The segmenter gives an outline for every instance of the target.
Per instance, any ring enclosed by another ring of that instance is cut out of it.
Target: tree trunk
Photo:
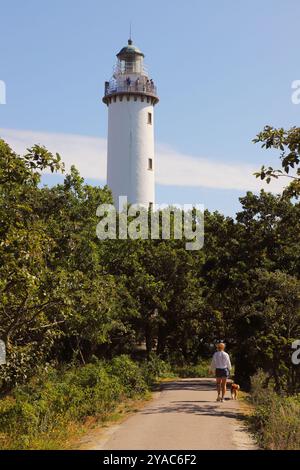
[[[147,358],[149,359],[152,349],[152,341],[151,332],[151,328],[149,324],[146,324],[145,329],[145,340],[146,344]]]

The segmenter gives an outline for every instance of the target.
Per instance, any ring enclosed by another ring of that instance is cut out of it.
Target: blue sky
[[[300,78],[299,47],[300,2],[296,0],[253,0],[249,1],[227,0],[159,0],[143,1],[57,0],[0,0],[1,23],[0,38],[0,79],[6,82],[6,105],[0,105],[0,132],[18,151],[29,142],[39,141],[60,152],[69,164],[73,159],[87,179],[95,183],[104,181],[105,142],[107,127],[107,110],[101,101],[104,81],[110,77],[117,52],[127,42],[130,20],[132,24],[132,39],[146,55],[145,60],[158,87],[160,102],[156,109],[156,127],[157,159],[161,158],[161,169],[158,176],[156,193],[158,202],[188,203],[202,203],[211,210],[218,210],[231,216],[239,209],[238,198],[248,190],[259,190],[258,184],[250,174],[263,163],[272,161],[272,157],[250,141],[265,124],[287,127],[299,124],[300,107],[291,102],[291,82]]]

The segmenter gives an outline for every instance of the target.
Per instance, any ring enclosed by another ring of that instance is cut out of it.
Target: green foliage
[[[0,389],[7,390],[16,384],[25,383],[35,372],[35,368],[50,360],[62,360],[80,357],[83,362],[99,347],[110,342],[112,332],[123,327],[122,317],[119,313],[122,302],[120,298],[123,289],[117,292],[115,278],[104,272],[100,260],[100,252],[95,231],[97,221],[96,210],[99,203],[111,201],[108,190],[83,185],[83,181],[74,167],[66,178],[64,184],[51,188],[38,186],[41,171],[47,168],[54,172],[63,170],[59,155],[54,156],[43,147],[35,146],[23,157],[16,155],[4,142],[0,141],[0,215],[2,223],[0,230],[0,337],[6,342],[8,365],[0,369]]]
[[[16,429],[18,420],[21,431],[19,437],[12,434],[12,441],[23,447],[28,447],[28,435],[37,436],[44,432],[49,436],[54,422],[63,423],[94,414],[104,416],[122,396],[132,397],[143,393],[156,378],[176,373],[182,376],[208,375],[206,361],[211,355],[215,341],[224,340],[235,364],[236,379],[241,385],[250,386],[250,377],[260,368],[270,375],[278,393],[297,393],[300,389],[300,369],[291,364],[291,343],[300,336],[300,203],[293,197],[299,194],[299,127],[286,131],[268,127],[255,139],[266,147],[281,151],[282,170],[263,169],[259,175],[262,179],[287,175],[293,181],[281,196],[263,192],[257,195],[248,192],[241,200],[242,208],[235,219],[205,210],[205,244],[201,251],[186,251],[184,240],[174,238],[174,229],[170,240],[99,240],[96,235],[97,218],[96,211],[99,204],[112,202],[110,190],[86,185],[74,166],[62,183],[50,188],[40,186],[41,172],[46,169],[52,171],[64,171],[60,157],[36,145],[24,156],[17,156],[4,141],[0,140],[0,337],[6,343],[8,364],[0,367],[0,389],[3,395],[13,389],[13,397],[1,402],[3,423]],[[147,359],[138,366],[128,358],[145,347]],[[54,372],[73,362],[85,366],[60,373]],[[41,383],[36,378],[50,372],[50,378]],[[273,392],[274,409],[281,409]]]
[[[174,373],[178,376],[183,378],[204,377],[208,377],[209,375],[209,370],[210,362],[208,361],[201,361],[201,362],[195,365],[175,366],[173,368]]]
[[[283,195],[287,197],[298,197],[300,194],[300,127],[293,127],[288,130],[281,128],[276,129],[271,126],[265,126],[264,130],[252,141],[255,143],[262,143],[262,147],[268,149],[275,149],[280,151],[281,169],[275,169],[271,166],[267,167],[263,166],[260,171],[255,173],[256,178],[266,179],[269,184],[272,178],[278,178],[283,176],[291,179],[291,181],[285,190]]]
[[[0,448],[10,448],[21,449],[47,447],[51,442],[60,447],[66,437],[65,433],[70,423],[77,423],[84,422],[88,416],[92,416],[99,420],[105,420],[119,403],[129,398],[144,397],[148,389],[146,382],[150,376],[148,370],[146,378],[144,374],[144,368],[140,367],[126,356],[120,356],[109,362],[99,361],[83,366],[60,371],[49,367],[47,371],[40,371],[37,377],[30,380],[27,385],[20,386],[13,390],[12,394],[0,400]]]
[[[236,220],[214,213],[205,212],[205,247],[199,251],[187,251],[183,240],[98,240],[96,236],[97,217],[96,211],[98,204],[112,202],[109,190],[86,185],[74,166],[63,182],[51,188],[38,186],[41,171],[46,168],[55,171],[63,170],[60,158],[35,145],[23,158],[17,155],[1,140],[0,151],[0,207],[2,223],[0,231],[0,337],[6,342],[8,365],[0,369],[0,385],[4,391],[18,384],[26,383],[37,367],[42,368],[50,361],[60,364],[75,359],[86,365],[93,357],[104,358],[133,353],[138,343],[145,343],[149,360],[154,349],[161,359],[185,368],[187,364],[195,364],[212,353],[211,345],[223,338],[235,360],[237,378],[245,385],[259,366],[276,376],[277,387],[296,390],[299,385],[299,374],[292,369],[289,356],[290,343],[298,336],[300,323],[298,310],[300,259],[300,206],[286,199],[263,192],[259,195],[248,194],[241,199],[242,209]],[[281,133],[279,137],[288,139],[286,145],[292,144],[297,151],[295,132],[285,136]],[[279,145],[274,131],[266,146]],[[267,139],[269,135],[265,134],[259,138]]]
[[[147,388],[142,372],[137,363],[133,362],[128,356],[122,355],[112,359],[109,369],[108,368],[109,375],[118,378],[122,385],[126,389],[128,396],[134,396],[135,394],[144,393]]]
[[[272,450],[300,450],[300,395],[288,396],[279,395],[274,389],[274,383],[270,377],[261,370],[251,378],[251,401],[255,406],[255,410],[251,420],[252,427],[258,438],[258,442],[262,448]]]
[[[151,353],[149,359],[142,362],[140,366],[143,372],[143,376],[144,376],[147,384],[150,385],[152,384],[160,378],[168,377],[172,377],[174,374],[172,367],[169,363],[163,360],[155,354]]]
[[[237,355],[237,362],[241,361],[241,365],[246,373],[253,372],[259,367],[263,368],[273,377],[276,384],[277,390],[286,389],[293,391],[297,388],[297,379],[291,359],[291,344],[300,334],[300,311],[299,307],[300,291],[300,282],[294,277],[277,270],[272,273],[258,268],[253,274],[254,291],[251,300],[242,308],[236,322],[237,334],[241,341]]]

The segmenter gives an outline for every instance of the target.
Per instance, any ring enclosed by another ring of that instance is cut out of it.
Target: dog
[[[231,386],[231,397],[233,400],[237,400],[238,398],[238,393],[240,389],[240,386],[238,384],[232,383]]]

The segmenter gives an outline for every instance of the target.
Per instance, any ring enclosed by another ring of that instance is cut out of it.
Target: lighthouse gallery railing
[[[119,84],[115,82],[106,82],[105,87],[105,93],[104,91],[105,96],[110,95],[117,93],[124,93],[128,92],[137,93],[145,93],[157,96],[157,88],[154,84],[150,83],[138,83],[134,82],[130,84],[125,83],[123,84]]]

